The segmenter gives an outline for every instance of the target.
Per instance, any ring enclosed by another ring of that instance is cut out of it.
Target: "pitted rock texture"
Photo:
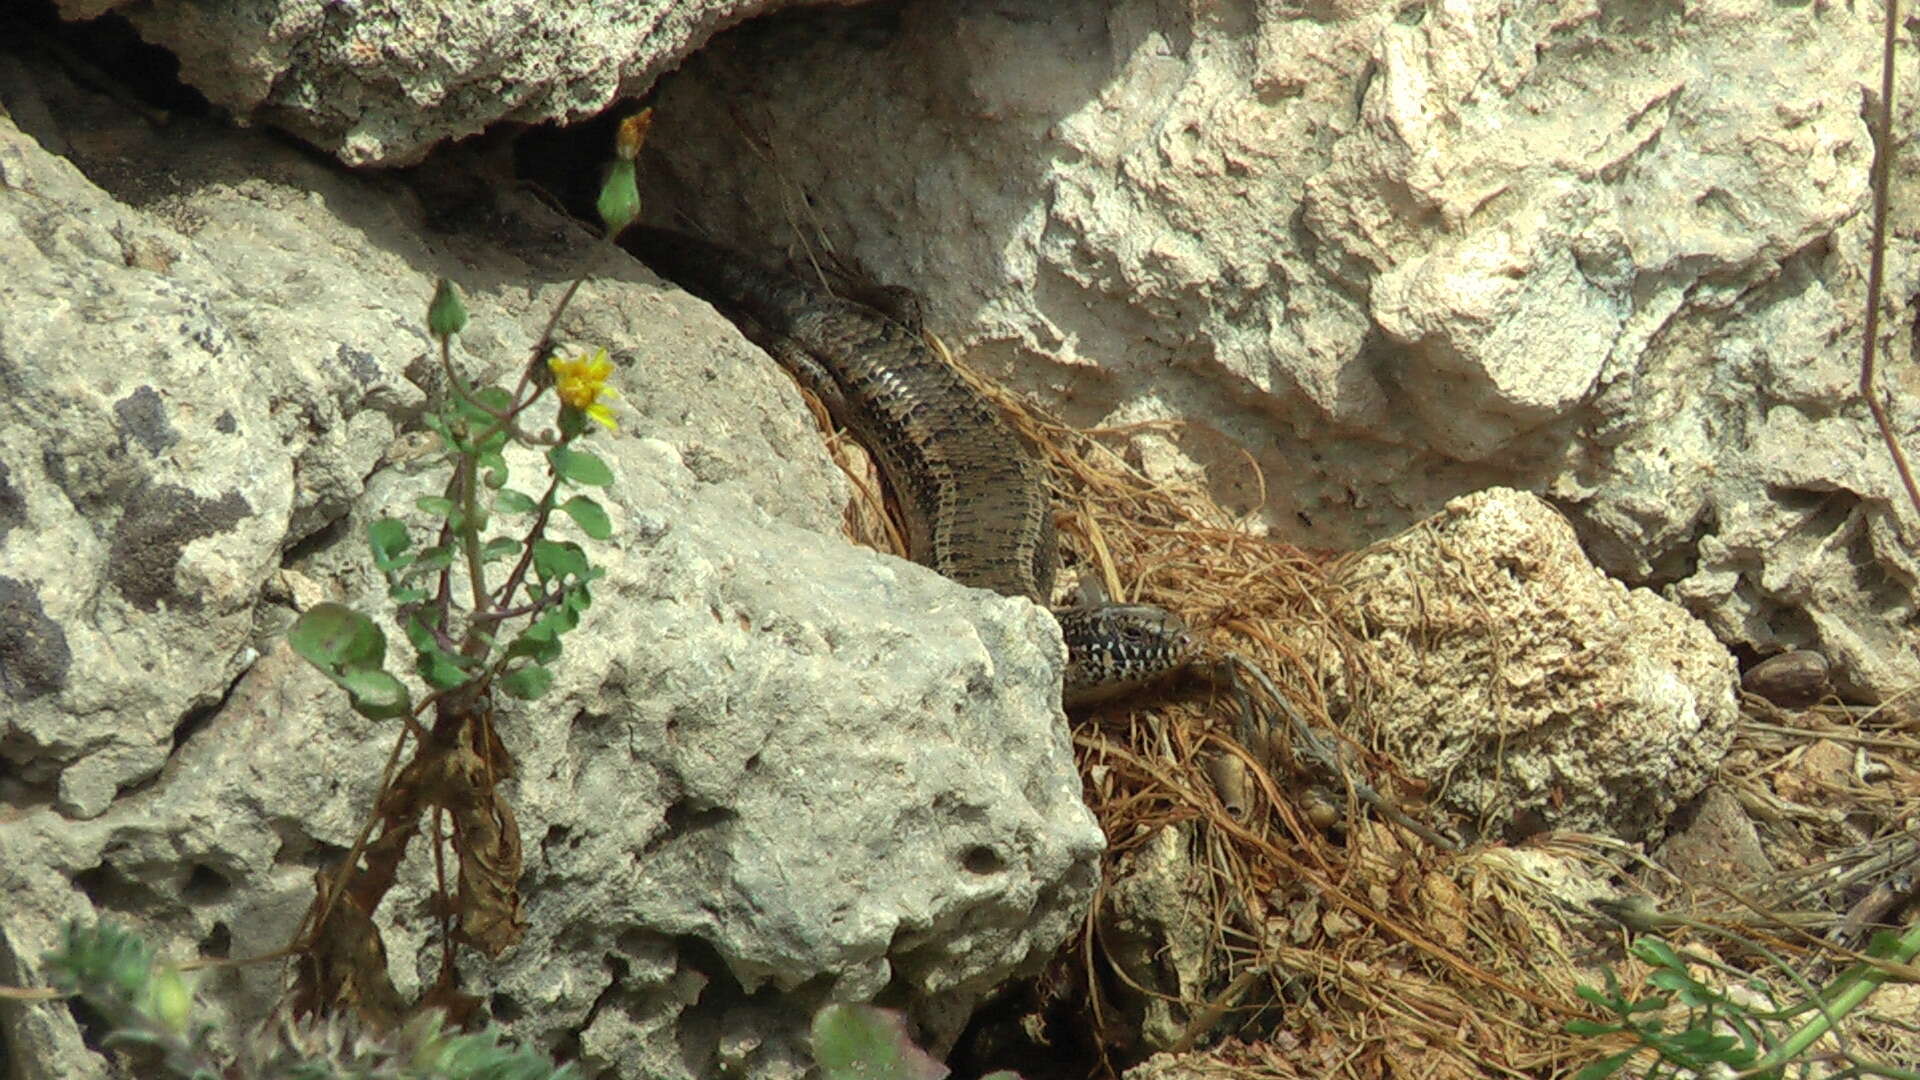
[[[1363,552],[1344,567],[1341,580],[1352,599],[1348,630],[1370,643],[1376,692],[1370,692],[1365,712],[1377,725],[1371,737],[1394,761],[1431,786],[1431,797],[1467,821],[1472,832],[1497,838],[1554,829],[1604,833],[1635,841],[1661,835],[1669,814],[1705,787],[1730,744],[1738,716],[1734,660],[1703,625],[1668,600],[1610,579],[1588,563],[1565,519],[1549,505],[1526,493],[1494,489],[1456,500],[1429,522]]]
[[[721,28],[807,0],[621,0],[596,4],[532,5],[516,0],[477,0],[452,6],[402,0],[247,0],[210,5],[186,0],[56,0],[63,18],[81,21],[114,12],[128,19],[142,38],[171,52],[180,62],[180,79],[238,117],[279,127],[353,165],[410,165],[440,142],[471,136],[498,122],[570,122],[595,115],[619,99],[643,92],[654,78]]]
[[[312,899],[314,873],[338,860],[361,827],[397,727],[362,721],[283,641],[296,609],[332,599],[388,615],[364,542],[366,524],[440,490],[420,416],[444,375],[422,324],[437,276],[461,283],[471,315],[454,360],[476,382],[514,379],[572,277],[593,270],[558,329],[567,349],[608,346],[624,396],[619,434],[594,437],[619,479],[601,495],[617,537],[590,547],[607,574],[538,705],[508,707],[498,725],[521,770],[509,789],[525,845],[527,938],[496,961],[467,960],[462,975],[513,1034],[544,1050],[572,1046],[594,1076],[799,1076],[808,1017],[820,1003],[881,995],[915,1010],[931,1039],[950,1039],[983,993],[1047,957],[1084,917],[1104,839],[1083,804],[1057,702],[1064,649],[1047,613],[850,545],[839,534],[849,489],[787,377],[722,319],[531,200],[504,199],[463,232],[433,232],[426,211],[389,183],[346,175],[272,139],[184,119],[158,133],[35,65],[41,108],[8,110],[64,125],[37,135],[0,123],[0,681],[0,984],[34,984],[66,918],[130,923],[172,958],[257,956],[286,944]],[[107,1076],[66,1008],[0,1002],[0,1035],[14,1080]],[[410,993],[435,973],[430,860],[419,845],[379,914],[396,983]],[[279,965],[220,968],[202,993],[212,1021],[257,1021],[282,990]],[[538,457],[512,463],[529,487]]]
[[[1251,3],[1188,5],[1068,0],[1043,4],[905,3],[751,24],[722,38],[663,81],[652,148],[654,213],[768,255],[826,242],[883,281],[921,290],[933,325],[973,364],[1030,392],[1085,427],[1175,418],[1175,429],[1134,433],[1132,451],[1151,468],[1206,477],[1224,503],[1255,508],[1274,532],[1310,548],[1352,549],[1407,528],[1458,495],[1498,484],[1532,491],[1559,505],[1604,570],[1677,599],[1729,641],[1763,654],[1808,647],[1829,655],[1843,693],[1876,698],[1920,682],[1911,537],[1920,531],[1854,385],[1861,343],[1871,142],[1862,114],[1877,72],[1880,11],[1711,0],[1681,9],[1480,0],[1348,4],[1324,11]],[[1896,429],[1920,426],[1902,378],[1920,273],[1913,239],[1894,229],[1883,316]],[[1916,65],[1902,43],[1896,140],[1912,131]],[[1894,205],[1914,204],[1914,179],[1896,175]]]

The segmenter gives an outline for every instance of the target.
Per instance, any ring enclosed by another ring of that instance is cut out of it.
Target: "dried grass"
[[[1162,827],[1186,829],[1210,935],[1211,998],[1181,1002],[1192,1047],[1234,1035],[1218,1053],[1242,1076],[1338,1073],[1355,1077],[1541,1075],[1592,1061],[1598,1050],[1557,1032],[1562,1020],[1587,1013],[1571,990],[1579,976],[1564,943],[1574,935],[1528,891],[1538,884],[1441,850],[1403,829],[1373,821],[1337,779],[1313,773],[1284,716],[1289,711],[1327,740],[1345,743],[1339,760],[1372,776],[1374,789],[1398,788],[1390,764],[1341,732],[1325,692],[1334,668],[1361,712],[1377,674],[1337,613],[1347,602],[1334,560],[1256,536],[1195,486],[1154,481],[1114,448],[1132,434],[1172,423],[1077,431],[968,371],[970,381],[997,403],[1050,468],[1067,570],[1097,578],[1107,596],[1177,610],[1206,638],[1215,659],[1231,651],[1261,670],[1284,700],[1277,711],[1260,690],[1237,696],[1219,671],[1208,671],[1146,708],[1116,708],[1077,719],[1074,742],[1089,801],[1109,840],[1108,875]],[[1071,951],[1075,982],[1102,1047],[1132,1044],[1110,993],[1127,978],[1105,955],[1095,917]],[[903,556],[906,550],[869,460],[850,440],[835,436],[829,448],[856,485],[847,530],[858,541]],[[1330,804],[1345,825],[1320,828]],[[1298,1048],[1284,1057],[1265,1051],[1276,1044]]]
[[[1563,1077],[1626,1044],[1563,1034],[1565,1020],[1595,1015],[1573,992],[1609,965],[1632,987],[1647,970],[1623,951],[1625,932],[1562,898],[1557,884],[1498,846],[1460,854],[1417,826],[1419,789],[1369,745],[1366,717],[1383,675],[1341,615],[1350,601],[1338,560],[1255,536],[1198,486],[1154,481],[1117,449],[1142,429],[1173,430],[1171,422],[1079,431],[956,364],[1005,413],[1050,469],[1067,568],[1097,579],[1107,596],[1177,610],[1205,637],[1214,661],[1233,653],[1264,675],[1267,687],[1236,691],[1219,664],[1162,699],[1077,716],[1073,738],[1088,801],[1108,837],[1106,882],[1163,827],[1183,829],[1208,933],[1208,996],[1178,1002],[1188,1020],[1180,1048],[1211,1047],[1179,1070],[1246,1077]],[[1746,900],[1693,895],[1634,848],[1608,838],[1557,834],[1537,846],[1591,865],[1600,877],[1645,892],[1818,972],[1831,949],[1807,934],[1784,936]],[[1100,940],[1104,896],[1049,981],[1081,996],[1067,1007],[1092,1028],[1103,1074],[1132,1065],[1138,1040],[1114,994],[1163,995],[1127,976]],[[1914,844],[1896,842],[1907,812],[1886,789],[1864,784],[1841,809],[1783,808],[1809,851],[1844,849],[1840,862],[1885,874],[1890,859],[1914,859]],[[846,525],[855,540],[903,556],[906,548],[871,463],[857,446],[836,435],[830,447],[857,487]],[[1805,735],[1748,731],[1724,782],[1764,804],[1765,777]],[[1871,740],[1908,763],[1896,792],[1920,790],[1920,739],[1894,731]],[[1753,956],[1739,967],[1774,984],[1782,1001],[1796,996],[1793,978]],[[1857,718],[1839,709],[1824,734],[1858,743]],[[1791,893],[1792,874],[1765,898],[1805,908],[1813,890]],[[1913,1054],[1917,1038],[1879,1027],[1871,1040]],[[1844,823],[1860,810],[1882,825],[1870,837]],[[1844,885],[1833,870],[1818,880],[1830,905]],[[1324,688],[1343,686],[1339,716]],[[1371,808],[1359,796],[1384,791]]]

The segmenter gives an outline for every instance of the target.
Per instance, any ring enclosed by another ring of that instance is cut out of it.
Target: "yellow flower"
[[[549,358],[548,365],[555,377],[556,392],[565,406],[579,411],[611,430],[617,428],[610,408],[602,399],[618,398],[618,393],[604,384],[615,368],[605,350],[601,349],[569,359],[556,355]]]

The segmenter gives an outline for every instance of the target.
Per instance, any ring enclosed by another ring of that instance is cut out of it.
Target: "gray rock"
[[[1372,682],[1364,713],[1376,726],[1377,745],[1414,776],[1431,784],[1433,798],[1492,836],[1560,829],[1610,834],[1634,841],[1662,834],[1668,814],[1703,789],[1730,745],[1738,714],[1734,660],[1701,624],[1676,605],[1644,589],[1629,589],[1595,570],[1583,555],[1567,522],[1547,504],[1525,493],[1496,489],[1455,500],[1436,519],[1357,555],[1341,573],[1353,605],[1343,616],[1349,632],[1368,641]]]
[[[715,314],[526,200],[505,198],[480,233],[429,234],[416,207],[381,183],[335,173],[273,141],[183,121],[161,135],[96,112],[107,107],[39,70],[71,152],[105,188],[0,117],[0,374],[7,391],[0,433],[0,763],[0,984],[32,983],[65,918],[111,917],[137,927],[173,958],[258,956],[286,944],[312,899],[315,873],[337,861],[360,829],[397,728],[364,721],[282,641],[297,605],[332,599],[383,610],[363,539],[366,523],[437,489],[417,426],[439,373],[421,324],[436,275],[462,281],[473,318],[455,355],[470,379],[515,376],[572,273],[598,268],[559,328],[565,341],[610,346],[626,396],[619,435],[594,439],[619,476],[602,497],[617,525],[613,543],[590,545],[607,573],[542,702],[505,708],[498,724],[521,769],[507,789],[525,842],[527,938],[494,962],[468,958],[461,973],[516,1035],[619,1076],[798,1076],[806,1020],[819,1003],[881,994],[916,1011],[932,1041],[950,1040],[982,993],[1047,957],[1084,917],[1104,839],[1084,807],[1057,701],[1064,652],[1051,618],[1030,602],[962,588],[922,568],[850,546],[838,534],[848,489],[787,378]],[[17,1080],[105,1075],[66,1009],[0,1003],[0,1034]],[[378,915],[399,989],[416,992],[436,971],[430,859],[418,845]],[[280,964],[216,968],[203,985],[211,1020],[255,1021],[281,991]]]
[[[638,95],[659,75],[721,28],[808,0],[627,0],[593,5],[533,6],[511,0],[480,0],[460,5],[457,18],[424,4],[375,0],[244,0],[209,6],[187,0],[55,0],[64,18],[83,21],[113,11],[124,15],[145,39],[180,59],[179,78],[240,119],[276,125],[354,165],[408,165],[418,162],[435,144],[475,134],[498,122],[576,121],[598,113],[623,96]]]
[[[1305,16],[1273,6],[1210,8],[1071,0],[1042,6],[914,3],[742,27],[662,81],[654,210],[764,251],[828,242],[882,279],[925,292],[931,322],[973,364],[1033,394],[1084,427],[1176,418],[1179,427],[1132,434],[1134,455],[1167,474],[1206,477],[1223,504],[1252,510],[1281,537],[1312,548],[1352,549],[1403,530],[1456,496],[1499,483],[1552,498],[1610,574],[1668,592],[1728,640],[1764,654],[1807,647],[1830,656],[1843,693],[1875,698],[1920,682],[1920,659],[1908,646],[1919,572],[1896,537],[1920,534],[1866,412],[1854,399],[1864,293],[1869,138],[1861,109],[1878,57],[1876,14],[1716,0],[1680,15],[1461,1],[1409,18],[1389,4]],[[1887,342],[1902,359],[1916,275],[1915,241],[1895,235],[1888,256]],[[1909,394],[1892,401],[1898,430],[1920,426]]]

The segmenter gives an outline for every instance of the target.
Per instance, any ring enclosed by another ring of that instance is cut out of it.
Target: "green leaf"
[[[1706,988],[1696,980],[1684,972],[1666,969],[1652,971],[1648,974],[1646,981],[1649,985],[1664,990],[1677,993],[1696,994],[1704,992]]]
[[[525,700],[533,700],[544,694],[551,686],[554,677],[548,669],[536,663],[530,663],[508,673],[497,681],[499,689],[511,696]]]
[[[596,201],[596,208],[611,237],[618,234],[639,215],[640,197],[637,190],[635,164],[630,160],[616,160],[609,170]]]
[[[366,668],[344,671],[336,681],[348,692],[352,706],[356,712],[369,719],[380,720],[406,715],[411,711],[411,698],[406,686],[386,671],[376,668]]]
[[[1706,1058],[1714,1058],[1737,1044],[1737,1040],[1732,1036],[1717,1034],[1708,1028],[1691,1028],[1680,1032],[1676,1032],[1670,1041],[1670,1045],[1677,1049]]]
[[[1574,1075],[1574,1080],[1604,1080],[1620,1069],[1629,1060],[1639,1052],[1639,1047],[1602,1058],[1580,1070]]]
[[[498,421],[490,419],[487,423],[495,428],[492,433],[476,447],[477,458],[483,458],[489,456],[498,456],[511,437],[511,433],[507,428],[499,426]]]
[[[482,480],[488,489],[500,489],[509,477],[509,469],[501,453],[493,449],[487,449],[478,454],[476,458],[476,464],[483,469]]]
[[[533,543],[533,565],[542,580],[569,577],[581,577],[586,574],[590,566],[583,550],[576,543],[540,539]]]
[[[950,1071],[912,1043],[900,1015],[868,1005],[831,1004],[817,1012],[812,1023],[812,1040],[815,1059],[826,1080],[944,1080]]]
[[[1911,958],[1914,952],[1912,947],[1904,943],[1903,938],[1889,931],[1875,931],[1871,936],[1866,951],[1867,955],[1879,959],[1894,959],[1901,962]]]
[[[422,417],[422,424],[439,436],[444,446],[451,448],[455,441],[453,434],[450,430],[446,419],[439,411],[425,413]]]
[[[455,504],[451,499],[441,496],[423,496],[415,500],[416,507],[424,512],[445,518],[451,516],[455,508]]]
[[[518,554],[522,548],[521,542],[517,539],[506,537],[496,537],[486,542],[482,553],[483,561],[493,561]]]
[[[596,540],[607,540],[612,534],[612,525],[604,509],[594,500],[582,495],[576,495],[560,505],[559,509],[570,516],[585,534]]]
[[[1595,1036],[1613,1033],[1624,1030],[1624,1026],[1616,1023],[1602,1023],[1581,1019],[1574,1019],[1564,1022],[1563,1031],[1568,1034],[1579,1036]]]
[[[537,503],[529,496],[517,490],[503,487],[495,495],[494,503],[496,510],[506,513],[529,513],[536,509]]]
[[[510,643],[507,650],[509,656],[525,656],[539,663],[547,663],[560,656],[561,650],[554,627],[543,618],[523,632]]]
[[[384,660],[386,646],[385,635],[371,619],[342,604],[326,602],[315,605],[299,617],[287,635],[289,643],[299,655],[330,676],[350,667],[376,667]]]
[[[430,573],[450,566],[453,560],[452,549],[447,546],[441,545],[424,549],[417,554],[413,569],[416,574]]]
[[[388,590],[388,598],[397,605],[404,605],[421,603],[427,599],[429,594],[426,590],[413,586],[397,586]]]
[[[1635,940],[1630,950],[1649,965],[1678,970],[1684,973],[1686,965],[1672,948],[1664,940],[1653,937],[1643,937]]]
[[[438,617],[431,617],[425,612],[416,612],[404,623],[404,632],[416,652],[439,648],[432,631]]]
[[[592,593],[584,582],[568,589],[563,595],[561,601],[564,608],[575,615],[588,609],[592,603]],[[586,580],[591,580],[598,575],[599,568],[595,567],[595,573],[590,575]]]
[[[323,602],[301,615],[287,635],[293,649],[348,693],[353,709],[370,719],[385,719],[410,711],[410,695],[403,684],[382,669],[386,648],[385,636],[378,626],[365,616],[343,605]]]
[[[556,638],[576,629],[579,624],[579,614],[564,604],[551,609],[543,616],[541,621],[551,626]]]
[[[437,337],[446,338],[458,333],[468,321],[468,315],[457,288],[448,279],[442,278],[437,281],[435,293],[430,303],[427,322],[431,333]]]
[[[107,921],[84,927],[76,920],[65,924],[65,947],[45,955],[44,962],[55,986],[66,991],[106,992],[130,1003],[146,992],[154,964],[151,950],[142,939]]]
[[[1620,1012],[1625,1003],[1615,996],[1606,994],[1592,987],[1583,984],[1576,986],[1574,991],[1576,995],[1596,1006],[1611,1012]]]
[[[416,671],[424,681],[437,689],[449,690],[463,685],[470,680],[468,672],[454,661],[454,655],[436,647],[421,651],[416,660]]]
[[[493,427],[499,422],[494,413],[504,414],[510,410],[512,403],[510,395],[505,389],[497,386],[488,386],[475,391],[472,400],[457,398],[453,403],[460,416],[476,430],[485,430]],[[504,443],[505,431],[495,431],[478,450],[496,450]]]
[[[511,393],[503,387],[497,386],[488,386],[478,390],[474,396],[486,408],[502,413],[508,412],[512,407],[513,402]]]
[[[411,541],[406,525],[397,519],[382,518],[369,524],[367,528],[368,540],[376,567],[383,571],[395,571],[404,567],[411,560],[404,558],[404,553],[410,545]]]
[[[550,464],[556,474],[572,482],[589,486],[604,486],[612,483],[613,475],[609,467],[598,457],[590,452],[574,450],[566,446],[555,446],[549,450],[547,456]]]

